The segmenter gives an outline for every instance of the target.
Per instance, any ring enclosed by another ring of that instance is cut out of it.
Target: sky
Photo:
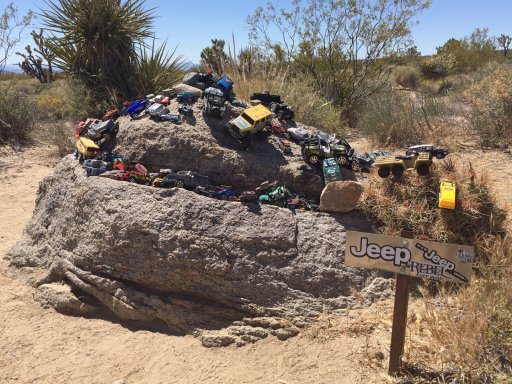
[[[146,0],[147,7],[156,8],[155,33],[158,40],[163,41],[167,40],[167,46],[172,49],[177,46],[176,52],[188,61],[198,64],[201,50],[210,45],[213,38],[223,39],[230,45],[234,34],[237,48],[247,45],[249,28],[245,21],[247,16],[253,13],[258,6],[265,6],[268,0],[220,0],[216,1],[196,0],[192,1],[160,0]],[[442,45],[450,38],[462,38],[469,35],[477,28],[489,28],[489,34],[497,36],[503,33],[512,36],[512,0],[433,0],[431,6],[416,17],[418,24],[411,26],[413,42],[424,56],[435,53],[435,48]],[[36,12],[45,8],[45,2],[41,0],[16,0],[15,3],[21,14],[30,9]],[[22,50],[25,45],[32,44],[29,29],[17,49]],[[12,56],[7,63],[14,64],[19,61],[16,56]],[[284,6],[292,0],[279,0],[279,4]],[[39,26],[40,20],[35,20],[34,29]],[[4,7],[8,2],[0,1]]]

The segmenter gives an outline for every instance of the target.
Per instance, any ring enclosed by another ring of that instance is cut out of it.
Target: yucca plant
[[[56,58],[55,63],[60,69],[84,80],[89,86],[112,88],[126,96],[131,96],[134,92],[133,85],[129,82],[135,77],[134,72],[140,60],[139,55],[141,46],[145,47],[145,40],[153,36],[152,25],[154,18],[154,9],[145,9],[145,0],[61,0],[57,2],[49,0],[45,2],[48,8],[41,13],[44,27],[51,35],[48,40],[49,47],[55,54]]]
[[[181,55],[175,56],[176,48],[169,54],[166,49],[166,43],[162,44],[159,48],[155,48],[154,42],[150,49],[142,45],[138,52],[135,64],[135,70],[133,82],[140,96],[167,88],[177,83],[182,79],[184,70],[184,62]]]

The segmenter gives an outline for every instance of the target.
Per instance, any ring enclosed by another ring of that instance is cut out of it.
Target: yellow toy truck
[[[419,152],[409,156],[378,156],[373,166],[378,169],[378,175],[383,178],[387,178],[391,174],[398,179],[401,177],[406,169],[414,169],[421,176],[425,176],[429,174],[432,161],[432,157],[430,153],[426,152]]]
[[[83,137],[79,137],[76,144],[75,158],[79,160],[79,163],[82,163],[84,159],[94,158],[95,154],[100,151],[99,146],[90,139]]]
[[[251,145],[254,135],[258,134],[266,138],[271,133],[268,131],[264,131],[265,127],[270,124],[272,117],[272,112],[261,104],[245,109],[238,117],[229,121],[226,125],[226,129],[229,135],[235,139],[239,145],[240,149],[246,149]]]
[[[451,209],[455,209],[456,205],[456,188],[455,184],[447,181],[442,181],[440,184],[438,196],[438,208]]]

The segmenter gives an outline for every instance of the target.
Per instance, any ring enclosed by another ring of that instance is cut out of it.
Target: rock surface
[[[328,184],[327,185],[322,192],[320,199],[320,210],[323,212],[340,212],[344,213],[354,210],[360,198],[363,191],[363,187],[360,183],[353,181],[335,181]]]
[[[115,151],[127,159],[141,162],[149,169],[170,168],[176,171],[183,170],[192,170],[210,177],[215,183],[231,185],[238,191],[257,188],[265,180],[276,181],[296,193],[302,193],[309,197],[318,199],[324,185],[320,170],[312,168],[304,163],[299,144],[291,143],[293,155],[284,155],[279,146],[279,137],[272,136],[267,140],[255,140],[248,150],[236,150],[234,141],[225,131],[225,124],[234,116],[238,116],[239,111],[235,111],[231,106],[227,105],[227,112],[222,120],[202,115],[203,100],[199,99],[193,106],[194,116],[186,119],[182,124],[155,121],[145,118],[132,122],[128,116],[119,119],[120,125]],[[174,99],[169,107],[171,113],[177,113],[178,105]]]
[[[40,291],[63,291],[68,298],[60,301],[72,303],[80,298],[123,319],[162,325],[165,329],[178,333],[190,333],[199,330],[229,330],[227,338],[214,339],[203,343],[224,345],[230,340],[238,345],[265,337],[269,333],[283,339],[294,335],[309,317],[319,315],[325,307],[335,312],[355,303],[350,289],[361,290],[376,278],[375,272],[346,268],[343,262],[345,229],[368,230],[366,221],[355,214],[337,216],[310,212],[295,212],[273,206],[246,205],[207,198],[182,189],[160,189],[95,177],[86,177],[85,172],[71,156],[66,157],[40,185],[33,217],[22,238],[7,256],[11,264],[19,268]],[[57,308],[76,309],[80,314],[80,303],[65,305],[45,300]],[[47,286],[64,281],[72,289],[51,289]],[[257,331],[248,331],[246,327],[256,327]]]

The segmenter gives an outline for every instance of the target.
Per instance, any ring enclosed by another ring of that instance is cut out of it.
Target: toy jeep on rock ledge
[[[429,174],[432,161],[432,157],[430,153],[425,152],[421,152],[411,156],[378,156],[373,166],[378,169],[378,175],[383,178],[387,178],[391,173],[397,179],[401,177],[406,169],[414,169],[421,176],[425,176]]]
[[[302,148],[302,154],[305,160],[308,164],[315,165],[319,164],[322,159],[329,158],[335,158],[339,165],[345,166],[349,164],[349,159],[353,152],[352,148],[345,139],[336,139],[335,136],[330,136],[324,133],[317,133],[316,136],[305,141],[301,144]]]
[[[227,133],[235,139],[241,149],[247,149],[250,145],[255,134],[258,134],[266,138],[270,134],[269,130],[264,132],[265,127],[271,124],[272,112],[264,106],[260,104],[244,110],[238,117],[229,121],[226,125]]]

